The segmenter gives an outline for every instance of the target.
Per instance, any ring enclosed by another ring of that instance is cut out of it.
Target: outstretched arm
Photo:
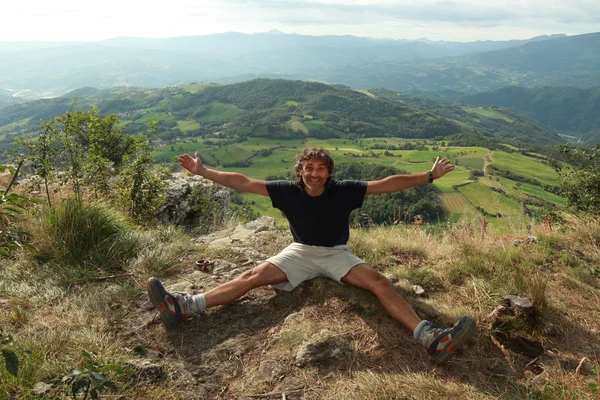
[[[237,173],[225,172],[209,169],[203,166],[203,165],[196,151],[194,159],[189,155],[185,154],[179,157],[178,160],[181,166],[193,174],[202,176],[224,186],[243,192],[249,192],[265,196],[268,196],[268,193],[265,181],[252,179],[242,174]]]
[[[369,181],[367,188],[366,195],[395,192],[406,189],[426,183],[429,181],[429,176],[427,172],[420,173],[405,175],[395,175],[376,181]],[[453,170],[454,166],[450,165],[450,161],[445,158],[441,159],[438,155],[431,170],[434,179],[438,179],[447,173]]]

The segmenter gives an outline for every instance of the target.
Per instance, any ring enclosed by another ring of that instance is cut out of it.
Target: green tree
[[[147,223],[152,219],[157,208],[163,201],[168,185],[167,179],[172,175],[166,167],[155,165],[155,161],[151,156],[150,140],[146,135],[142,135],[135,139],[135,153],[128,164],[123,167],[116,183],[116,203],[122,208],[138,223]],[[151,125],[151,134],[155,131],[156,125]]]
[[[561,192],[567,199],[569,204],[575,208],[578,212],[600,215],[600,144],[596,144],[595,148],[578,149],[567,146],[561,146],[560,150],[569,164],[560,164],[555,161],[551,163],[554,169],[559,173],[561,182]]]

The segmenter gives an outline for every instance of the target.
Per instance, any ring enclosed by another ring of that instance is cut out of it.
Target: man
[[[148,283],[148,293],[152,302],[160,311],[161,320],[167,328],[176,327],[190,313],[204,313],[208,307],[229,304],[255,288],[270,285],[278,289],[291,291],[301,282],[320,276],[324,276],[346,284],[371,291],[390,315],[413,333],[414,338],[422,343],[436,364],[443,362],[455,353],[456,348],[474,335],[476,324],[472,317],[461,317],[452,328],[443,329],[428,321],[420,319],[413,309],[395,290],[389,280],[351,252],[346,245],[349,235],[349,214],[353,209],[361,207],[365,195],[396,192],[438,179],[454,169],[449,160],[437,158],[431,170],[427,172],[407,175],[396,175],[375,181],[339,181],[331,178],[334,166],[333,159],[327,150],[321,148],[303,149],[296,159],[294,182],[284,181],[262,181],[249,178],[241,174],[211,170],[203,166],[196,152],[194,159],[186,154],[177,159],[182,167],[191,172],[238,191],[249,192],[270,197],[274,207],[280,209],[288,219],[294,242],[280,253],[234,279],[203,294],[191,296],[185,293],[168,293],[157,278],[151,278]]]

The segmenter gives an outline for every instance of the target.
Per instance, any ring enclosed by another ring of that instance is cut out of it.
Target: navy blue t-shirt
[[[311,197],[302,189],[289,181],[279,180],[266,182],[267,190],[272,201],[272,205],[283,212],[289,222],[292,235],[295,242],[310,245],[331,247],[346,244],[349,238],[349,216],[352,210],[361,207],[366,193],[367,181],[343,180],[345,181],[331,180],[321,196]]]

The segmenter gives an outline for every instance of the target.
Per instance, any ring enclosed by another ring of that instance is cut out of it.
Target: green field
[[[0,128],[0,133],[11,131],[12,129],[19,128],[28,123],[31,119],[32,118],[26,118],[19,121],[8,124],[1,127]]]
[[[293,116],[290,121],[284,124],[284,126],[295,131],[306,133],[310,132],[309,131],[298,116]]]
[[[183,89],[190,93],[195,94],[200,92],[206,88],[211,86],[215,86],[217,85],[209,84],[203,84],[194,83],[183,86]]]
[[[510,171],[515,174],[526,178],[538,180],[541,184],[558,185],[558,175],[552,168],[541,163],[533,158],[518,154],[512,154],[501,151],[494,151],[491,155],[492,162],[491,165],[502,170]]]
[[[514,120],[505,115],[490,109],[481,107],[462,107],[465,111],[470,113],[479,115],[488,118],[492,118],[505,120],[505,121],[513,124]]]
[[[200,119],[203,120],[226,121],[231,121],[240,116],[244,111],[231,104],[216,103],[211,106],[208,112],[203,115]]]
[[[451,213],[462,215],[462,214],[475,215],[478,213],[471,203],[465,199],[465,198],[461,193],[457,192],[452,192],[450,193],[444,193],[440,194],[440,199],[445,211]]]
[[[482,208],[489,214],[495,215],[500,213],[505,218],[519,219],[520,215],[520,204],[504,195],[497,192],[493,191],[486,186],[478,182],[473,182],[458,189],[459,191],[473,206]]]
[[[221,147],[214,152],[214,157],[222,164],[232,163],[246,160],[252,157],[255,153],[237,144],[230,145]]]
[[[176,122],[179,128],[180,129],[184,132],[198,129],[200,128],[200,124],[196,121],[190,120],[185,120],[181,121],[181,120]]]
[[[531,184],[522,183],[516,188],[517,183],[509,179],[487,175],[474,182],[469,181],[469,169],[483,169],[484,156],[491,154],[488,149],[476,147],[441,147],[438,151],[392,150],[386,156],[383,149],[370,150],[363,147],[378,144],[396,144],[419,141],[395,138],[375,138],[352,140],[346,137],[323,139],[310,138],[290,140],[251,137],[245,141],[220,147],[206,144],[198,137],[199,143],[177,143],[171,146],[165,146],[155,153],[159,161],[167,162],[184,152],[191,154],[198,149],[201,159],[208,165],[222,164],[251,159],[252,165],[248,167],[219,168],[224,171],[238,172],[256,179],[264,179],[268,176],[279,176],[285,179],[293,179],[294,160],[301,148],[308,147],[323,147],[331,152],[337,165],[344,163],[372,163],[395,167],[408,173],[424,172],[431,169],[433,159],[438,155],[458,162],[454,170],[434,183],[443,206],[451,220],[458,220],[462,217],[474,218],[481,214],[475,207],[480,207],[489,215],[485,217],[496,228],[503,229],[510,225],[524,220],[518,199],[543,199],[562,206],[566,202],[562,197],[544,191],[541,187]],[[532,158],[521,155],[495,151],[492,155],[492,162],[500,168],[547,183],[555,182],[554,171]],[[244,198],[255,203],[245,205],[264,215],[274,216],[278,221],[284,221],[279,211],[272,209],[269,198],[244,193]],[[273,152],[267,156],[255,156],[256,151],[270,148]],[[323,126],[322,121],[307,121],[314,126]],[[494,188],[507,194],[498,193],[489,188]],[[498,219],[497,214],[503,215]]]
[[[499,177],[500,181],[508,194],[516,197],[526,199],[529,197],[545,200],[562,206],[566,205],[566,199],[563,197],[556,194],[544,191],[541,187],[527,183],[517,182],[503,177]],[[515,187],[519,184],[519,188]]]
[[[152,121],[157,121],[161,120],[170,121],[175,120],[175,117],[166,113],[149,112],[141,117],[136,122],[144,124],[147,124]]]

